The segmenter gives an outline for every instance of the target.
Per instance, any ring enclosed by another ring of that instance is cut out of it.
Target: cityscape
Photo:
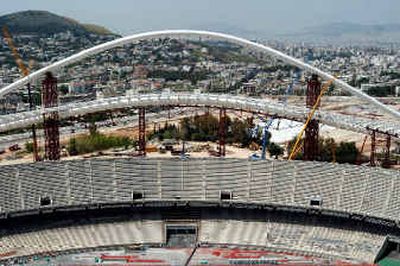
[[[87,4],[80,4],[81,11],[61,8],[67,1],[46,10],[42,4],[18,0],[23,8],[10,5],[0,12],[0,169],[0,265],[350,265],[381,266],[400,265],[400,201],[397,188],[400,184],[400,21],[391,12],[400,7],[391,0],[375,8],[387,16],[374,15],[374,23],[368,22],[361,13],[349,23],[338,20],[307,24],[297,14],[292,17],[305,25],[303,29],[296,24],[292,33],[282,21],[282,33],[275,33],[271,27],[247,29],[260,14],[255,9],[267,7],[254,0],[253,18],[234,17],[236,7],[244,7],[235,0],[229,8],[232,13],[225,23],[210,23],[219,11],[197,2],[190,7],[176,0],[171,11],[193,16],[170,18],[158,22],[161,26],[148,28],[134,17],[139,31],[127,32],[128,22],[121,23],[121,30],[114,27],[119,20],[111,10],[123,17],[126,12],[101,0],[91,17],[108,13],[103,22],[83,19]],[[193,12],[204,8],[209,12],[203,19],[204,27],[189,29],[199,15]],[[155,0],[135,6],[156,8],[153,15],[163,16]],[[368,10],[368,4],[352,3],[347,9]],[[271,4],[271,8],[292,7],[290,0]],[[280,16],[271,15],[265,21],[278,23]],[[328,12],[316,3],[314,9],[321,13]],[[173,23],[189,27],[164,28]],[[128,10],[132,4],[125,0],[115,0],[125,4]],[[335,5],[344,9],[345,3],[340,0]],[[242,27],[230,26],[242,22]]]

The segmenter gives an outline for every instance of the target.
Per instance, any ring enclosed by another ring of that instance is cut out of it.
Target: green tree
[[[94,121],[92,121],[91,123],[90,121],[89,128],[89,132],[91,136],[93,136],[97,134],[97,127]]]
[[[190,119],[186,117],[181,121],[180,125],[181,127],[180,135],[181,133],[181,139],[186,140],[190,140],[191,138],[191,134]]]
[[[332,162],[335,154],[336,162],[341,163],[348,163],[352,164],[356,163],[359,151],[356,147],[355,142],[340,142],[340,144],[335,143],[334,139],[330,138],[326,139],[321,138],[319,141],[319,153],[316,160],[321,161]],[[295,138],[289,142],[288,147],[288,154],[290,154],[295,142]],[[303,153],[301,149],[295,157],[296,160],[301,160],[303,157]]]
[[[26,142],[25,145],[25,150],[30,153],[33,153],[33,143],[31,142]],[[38,147],[38,151],[40,151],[43,149],[40,147]]]
[[[240,119],[236,118],[232,121],[229,134],[228,135],[228,142],[235,143],[239,143],[244,147],[248,147],[248,146],[251,142],[251,136],[250,136],[247,122],[239,120]]]
[[[319,152],[318,159],[319,161],[323,161],[332,162],[334,157],[334,153],[336,149],[337,144],[336,144],[334,139],[333,138],[329,138],[323,139],[325,138],[320,138],[319,143]]]
[[[82,154],[114,148],[119,147],[128,147],[133,143],[128,137],[108,136],[98,133],[97,133],[86,136],[82,136],[78,137],[73,140],[71,139],[68,146],[68,150],[70,154]]]
[[[26,142],[25,145],[25,150],[30,153],[34,152],[33,151],[33,143],[31,142]]]
[[[78,153],[78,152],[76,144],[76,137],[75,139],[74,137],[69,140],[68,151],[71,156],[79,154]]]
[[[341,142],[337,148],[336,149],[336,159],[338,163],[348,163],[355,164],[357,159],[359,151],[356,147],[356,146],[355,142]]]
[[[285,154],[284,153],[284,149],[280,146],[273,142],[271,142],[268,146],[267,148],[269,153],[270,153],[271,158],[272,157],[274,156],[277,160],[278,156]]]
[[[294,144],[296,143],[296,139],[298,138],[294,137],[291,141],[290,140],[287,146],[287,154],[290,156],[294,148]],[[293,159],[298,160],[302,160],[303,156],[303,149],[300,149],[297,153]],[[302,139],[299,143],[299,145],[295,148],[298,149],[300,144],[304,142],[304,139]]]
[[[67,86],[63,84],[63,86],[62,84],[59,88],[60,93],[63,95],[67,94],[69,90],[68,91],[68,86]]]

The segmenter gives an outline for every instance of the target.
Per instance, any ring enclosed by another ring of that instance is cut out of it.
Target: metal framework
[[[138,153],[139,156],[146,156],[146,129],[145,112],[145,108],[139,108],[138,112],[139,120],[139,133],[138,144],[139,148]]]
[[[374,129],[371,133],[371,144],[370,161],[370,166],[376,166],[376,132]]]
[[[307,126],[305,130],[304,151],[304,159],[312,161],[317,159],[319,152],[319,123],[317,119],[313,118]],[[317,75],[312,75],[311,79],[308,82],[307,89],[306,106],[309,108],[313,108],[316,104],[319,96],[321,92],[321,83],[319,80]]]
[[[224,157],[226,154],[226,142],[225,144],[226,138],[226,109],[224,108],[220,108],[219,113],[219,129],[218,134],[219,138],[218,145],[218,151],[219,157]]]
[[[383,134],[385,138],[377,138],[378,133],[381,133],[374,130],[372,130],[370,134],[371,136],[371,141],[370,162],[370,166],[376,166],[377,159],[381,159],[381,163],[382,167],[387,168],[389,168],[391,163],[390,156],[391,144],[392,136],[389,134]],[[384,142],[384,146],[385,144],[383,158],[377,158],[376,152],[377,148],[377,145],[382,145]]]
[[[36,129],[36,125],[34,124],[32,124],[31,129],[32,133],[32,137],[33,155],[33,159],[35,162],[40,161],[37,138]],[[34,107],[33,104],[33,100],[32,95],[30,82],[29,84],[28,82],[27,86],[29,102],[29,107],[31,111],[32,111]]]
[[[391,137],[392,136],[388,135],[386,137],[386,144],[385,155],[383,163],[383,167],[387,167],[386,168],[390,167],[391,162],[390,157],[391,141]]]
[[[45,141],[45,159],[52,161],[60,160],[60,154],[59,131],[59,119],[58,110],[51,111],[53,112],[43,114],[44,125]],[[49,71],[42,83],[42,102],[44,107],[47,108],[58,107],[58,101],[57,80]]]
[[[397,118],[400,118],[400,112],[380,102],[376,99],[370,96],[327,73],[301,61],[285,54],[270,47],[241,38],[226,34],[206,31],[184,30],[166,30],[164,31],[159,31],[142,33],[117,39],[85,50],[47,66],[1,89],[0,90],[0,97],[21,87],[30,82],[36,81],[47,72],[57,70],[83,60],[89,57],[117,47],[143,40],[147,40],[163,38],[172,38],[204,40],[221,40],[239,45],[251,50],[269,55],[288,64],[292,65],[312,74],[316,74],[321,78],[332,81],[334,86],[344,90],[370,103],[382,111],[388,113]]]
[[[145,94],[125,96],[108,98],[85,102],[78,102],[41,110],[37,110],[0,116],[0,132],[5,132],[10,130],[28,127],[34,123],[42,123],[43,114],[51,113],[55,111],[59,112],[60,119],[118,109],[131,108],[170,106],[181,106],[204,107],[222,108],[261,114],[302,122],[306,120],[311,109],[304,107],[298,107],[281,104],[264,99],[258,99],[240,96],[228,95],[204,94],[172,94]],[[318,110],[314,116],[320,123],[333,127],[369,135],[372,129],[381,134],[388,134],[395,138],[400,138],[400,123],[393,121],[374,120],[370,119],[339,114]]]

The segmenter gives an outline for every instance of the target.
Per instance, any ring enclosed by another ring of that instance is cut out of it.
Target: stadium
[[[0,206],[0,265],[225,265],[372,265],[376,263],[398,265],[400,256],[399,220],[400,214],[400,171],[362,166],[306,161],[261,160],[218,158],[189,158],[173,159],[118,157],[104,157],[69,160],[0,165]],[[2,132],[26,127],[41,120],[47,114],[59,112],[61,119],[75,116],[122,108],[142,108],[152,106],[190,106],[234,109],[263,114],[281,116],[299,121],[305,121],[310,110],[279,106],[260,100],[208,95],[192,96],[184,95],[122,97],[46,108],[0,117],[0,128]],[[2,96],[29,83],[45,74],[111,48],[139,40],[166,37],[202,37],[233,42],[268,54],[333,82],[338,86],[369,102],[379,109],[396,117],[400,116],[398,112],[328,74],[265,46],[224,34],[190,31],[167,31],[140,34],[116,40],[84,51],[46,67],[0,90]],[[375,130],[398,137],[399,125],[345,118],[320,111],[315,116],[326,124],[359,132],[365,132],[375,125]]]
[[[151,248],[189,248],[196,245],[199,253],[193,252],[193,262],[208,258],[212,261],[218,259],[201,253],[209,250],[226,249],[228,253],[238,249],[245,253],[268,251],[273,252],[277,266],[286,259],[288,264],[293,255],[293,265],[298,265],[294,254],[300,254],[309,261],[300,265],[321,265],[321,259],[326,263],[337,261],[345,263],[372,263],[382,257],[396,252],[398,231],[399,201],[397,190],[399,174],[392,170],[383,170],[325,163],[272,161],[254,161],[234,159],[188,159],[92,159],[54,163],[42,163],[2,166],[2,193],[0,198],[2,231],[1,244],[2,259],[11,263],[16,258],[30,258],[38,254],[57,257],[66,254],[124,247],[149,249],[149,258],[153,252]],[[224,263],[230,265],[235,258],[227,255]],[[163,258],[163,251],[153,259]],[[315,261],[309,257],[321,258]]]

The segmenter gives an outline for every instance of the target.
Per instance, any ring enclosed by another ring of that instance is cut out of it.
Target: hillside
[[[0,17],[0,26],[1,28],[6,25],[13,34],[29,34],[46,35],[69,31],[75,34],[82,35],[86,35],[92,33],[100,35],[107,35],[112,34],[110,31],[100,26],[89,24],[82,24],[72,19],[56,15],[46,11],[24,11],[5,15]]]
[[[81,24],[86,30],[92,33],[94,33],[100,35],[116,35],[110,31],[106,28],[105,27],[93,24]]]

